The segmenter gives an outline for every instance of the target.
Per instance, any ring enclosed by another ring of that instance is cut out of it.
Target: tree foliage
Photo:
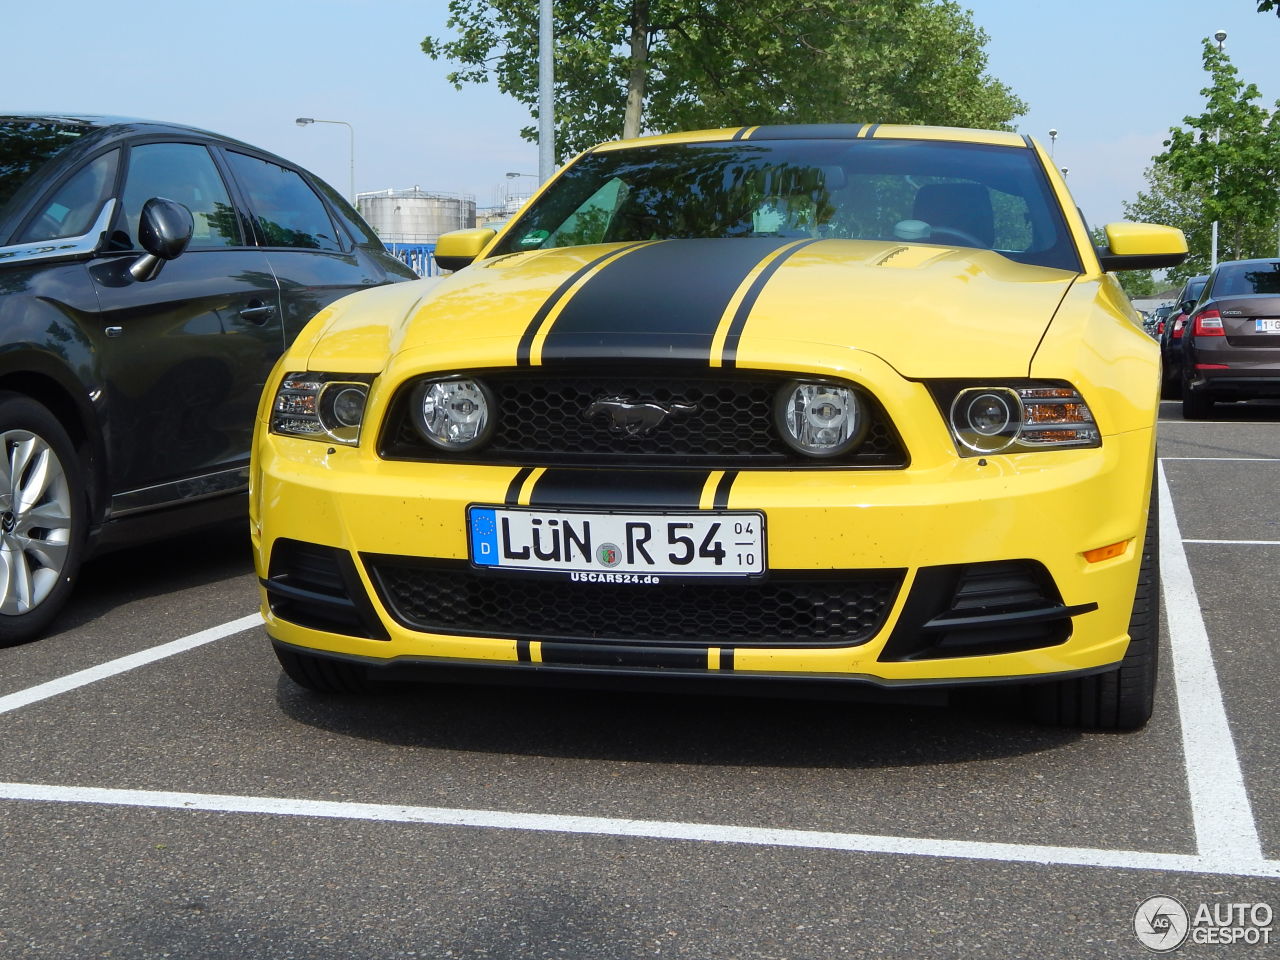
[[[985,33],[973,24],[968,12],[949,0],[555,0],[555,99],[558,159],[596,143],[638,133],[770,123],[892,122],[1004,128],[1026,108],[1008,87],[986,74]],[[537,115],[537,5],[527,0],[449,0],[451,39],[427,37],[421,44],[426,55],[456,64],[448,79],[457,86],[491,80]],[[534,126],[521,130],[527,140],[537,139]]]
[[[1274,11],[1279,18],[1280,16],[1280,5],[1277,4],[1277,0],[1259,0],[1257,7],[1257,11],[1261,13],[1263,12]]]
[[[1255,84],[1242,82],[1226,53],[1206,39],[1204,45],[1204,66],[1212,81],[1202,92],[1206,99],[1204,113],[1184,118],[1185,127],[1174,127],[1148,174],[1149,190],[1125,208],[1128,214],[1181,227],[1187,235],[1191,254],[1185,263],[1170,274],[1172,280],[1209,271],[1212,222],[1219,222],[1219,260],[1265,256],[1275,246],[1280,200],[1280,110],[1269,110],[1257,102],[1261,96]]]

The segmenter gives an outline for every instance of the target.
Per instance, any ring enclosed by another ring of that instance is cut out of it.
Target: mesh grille
[[[902,582],[902,571],[840,571],[832,576],[775,570],[766,581],[636,585],[590,584],[549,578],[521,579],[490,576],[463,566],[440,567],[408,563],[400,558],[366,558],[383,603],[400,623],[418,631],[542,640],[575,640],[605,643],[692,644],[715,646],[826,646],[859,644],[871,639],[883,623]]]
[[[495,393],[495,436],[468,462],[511,463],[526,466],[618,465],[703,466],[712,468],[905,467],[906,452],[879,404],[863,393],[871,409],[871,427],[860,447],[841,457],[819,460],[798,455],[782,441],[773,419],[773,400],[786,377],[732,376],[710,377],[613,375],[607,376],[568,376],[503,371],[480,377]],[[631,401],[693,407],[691,411],[673,413],[650,432],[634,436],[612,431],[607,415],[585,416],[590,404],[608,396]],[[458,457],[443,455],[420,438],[408,415],[412,384],[407,384],[393,405],[382,445],[382,455],[393,459],[446,460],[457,463]]]

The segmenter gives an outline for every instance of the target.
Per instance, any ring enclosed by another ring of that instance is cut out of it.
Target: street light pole
[[[299,117],[294,121],[298,126],[303,127],[317,123],[327,123],[344,125],[348,127],[350,138],[350,156],[349,179],[350,201],[353,207],[357,207],[357,199],[355,189],[355,149],[354,128],[349,122],[337,120],[329,120],[305,117]]]
[[[1219,224],[1217,218],[1212,222],[1211,235],[1211,272],[1216,268],[1218,257],[1218,240]],[[1213,35],[1217,43],[1219,52],[1221,52],[1227,35],[1226,31],[1220,29]],[[1214,197],[1216,206],[1218,190],[1218,170],[1216,162],[1217,158],[1215,149]],[[1215,128],[1215,148],[1220,144],[1220,128]]]
[[[1058,133],[1057,129],[1052,128],[1048,131],[1051,142],[1051,162],[1054,158],[1054,154]]]
[[[553,174],[555,153],[554,140],[555,136],[554,113],[554,66],[553,5],[551,0],[539,0],[539,177],[544,184]]]

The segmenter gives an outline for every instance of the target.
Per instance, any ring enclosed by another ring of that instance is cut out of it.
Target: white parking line
[[[1235,864],[1260,862],[1263,858],[1255,822],[1227,717],[1207,634],[1186,555],[1163,464],[1157,468],[1160,515],[1160,557],[1162,586],[1182,731],[1186,771],[1198,851],[1205,860],[1229,870]]]
[[[255,613],[182,638],[4,696],[0,698],[0,715],[109,677],[114,676],[240,632],[261,624],[261,616]]]
[[[1256,545],[1271,546],[1280,545],[1280,541],[1272,540],[1227,540],[1205,539],[1184,539],[1182,543],[1201,544],[1238,545]]]
[[[1163,466],[1157,467],[1160,509],[1162,579],[1197,852],[1193,855],[1041,845],[871,835],[772,828],[297,799],[13,783],[0,783],[0,799],[343,819],[725,843],[1056,865],[1280,878],[1280,861],[1264,859],[1235,747]],[[256,614],[2,698],[0,714],[248,629],[261,621]]]
[[[1275,462],[1280,463],[1280,458],[1264,457],[1162,457],[1159,458],[1161,462],[1171,461],[1216,462],[1258,462],[1271,463]]]
[[[1212,857],[1146,852],[871,835],[772,828],[461,809],[191,793],[0,783],[0,799],[76,803],[250,814],[260,814],[465,827],[786,847],[862,853],[939,857],[959,859],[1144,870],[1185,873],[1209,873],[1245,877],[1280,877],[1280,861],[1244,860],[1230,863]]]

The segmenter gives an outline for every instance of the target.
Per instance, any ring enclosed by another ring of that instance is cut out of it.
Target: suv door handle
[[[255,298],[244,308],[239,311],[239,316],[244,319],[256,324],[264,324],[275,314],[275,307],[259,299]]]

